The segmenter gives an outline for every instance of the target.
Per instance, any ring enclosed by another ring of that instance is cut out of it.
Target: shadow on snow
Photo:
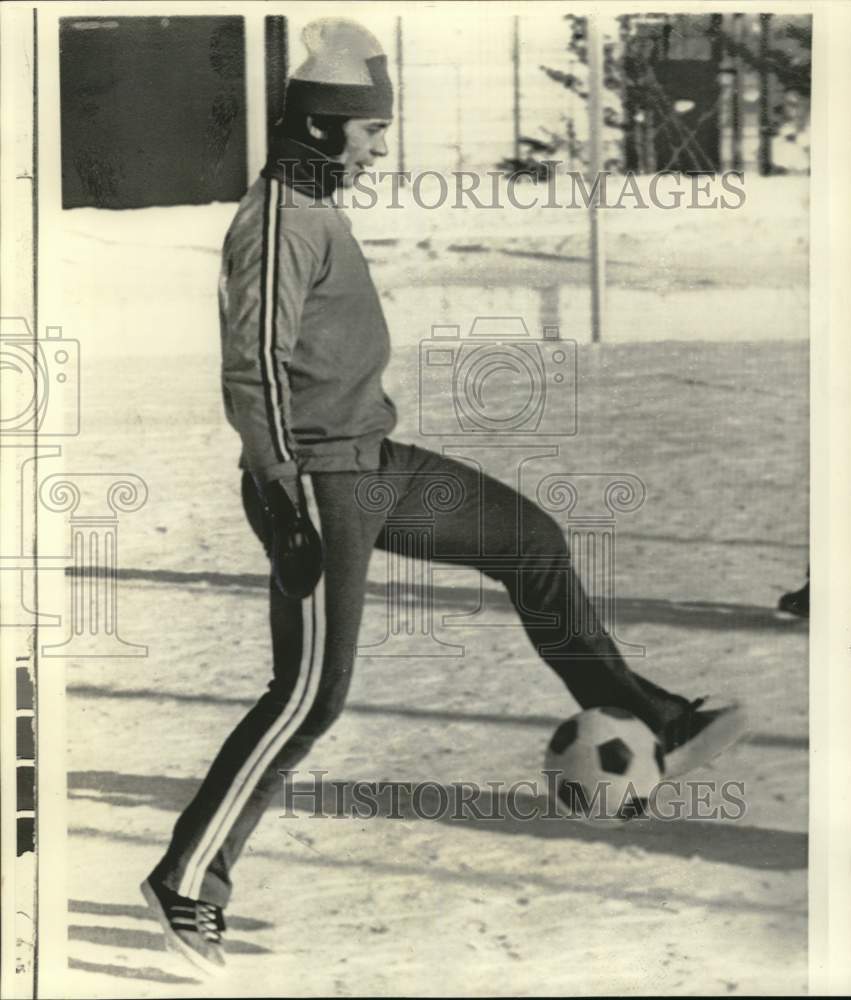
[[[421,788],[418,809],[414,809],[412,799],[403,789],[391,806],[393,816],[405,822],[436,822],[462,827],[472,832],[566,840],[587,843],[600,842],[619,849],[638,849],[648,853],[690,858],[760,870],[793,870],[807,868],[808,837],[805,833],[746,825],[740,821],[699,819],[635,820],[612,828],[547,814],[545,799],[526,793],[512,795],[513,816],[508,808],[505,793],[479,788],[476,801],[479,816],[462,809],[435,819],[422,819],[440,811],[441,801],[455,802],[459,787],[428,782]],[[180,812],[198,789],[196,779],[120,773],[109,771],[85,771],[69,773],[69,796],[74,800],[88,800],[116,807],[143,807]],[[282,824],[311,818],[317,802],[324,816],[352,816],[352,781],[326,782],[316,795],[313,783],[291,783],[290,802],[294,816],[280,818]],[[374,783],[379,798],[392,787],[388,783]],[[538,813],[532,819],[519,818],[516,814]],[[284,808],[283,783],[279,808]]]

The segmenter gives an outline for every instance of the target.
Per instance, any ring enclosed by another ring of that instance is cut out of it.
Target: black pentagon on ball
[[[562,754],[576,739],[578,728],[578,724],[577,719],[573,718],[566,721],[559,726],[554,733],[550,743],[550,750],[556,754]]]
[[[617,818],[625,821],[631,819],[639,819],[647,816],[648,798],[633,798],[621,804],[617,812]]]
[[[585,815],[589,814],[590,806],[587,796],[581,785],[577,782],[566,780],[562,780],[559,784],[557,793],[560,800],[567,812],[574,815],[578,814]]]
[[[598,745],[597,750],[601,766],[605,772],[615,774],[625,774],[633,758],[633,753],[624,741],[619,738],[615,738]]]
[[[607,706],[599,708],[600,713],[607,716],[618,719],[633,719],[635,716],[630,712],[622,708],[614,706]]]

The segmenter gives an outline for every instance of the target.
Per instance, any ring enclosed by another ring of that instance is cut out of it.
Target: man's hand
[[[279,590],[288,598],[301,600],[312,593],[321,577],[323,569],[323,556],[321,539],[310,518],[303,485],[299,476],[291,479],[280,480],[264,485],[261,495],[272,526],[270,557],[273,575]]]

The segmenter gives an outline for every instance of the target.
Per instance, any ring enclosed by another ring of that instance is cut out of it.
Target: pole
[[[397,108],[398,163],[398,170],[400,177],[400,184],[404,186],[405,176],[404,113],[404,92],[402,19],[399,15],[396,20],[396,56],[398,101]]]
[[[265,164],[267,157],[266,69],[266,41],[265,24],[263,16],[256,14],[244,17],[246,110],[247,128],[247,176],[249,185]]]
[[[456,111],[456,142],[455,146],[456,150],[456,169],[459,174],[463,171],[462,133],[462,116],[461,93],[461,67],[456,64],[454,68],[455,69],[456,91],[456,99],[455,103]]]
[[[711,62],[714,68],[714,83],[717,90],[716,104],[717,110],[714,116],[714,127],[711,137],[707,136],[707,140],[704,147],[714,170],[722,170],[722,139],[724,123],[723,117],[722,86],[722,64],[724,57],[724,15],[720,13],[710,14],[710,28],[709,37],[711,49]]]
[[[265,16],[265,50],[267,145],[268,150],[274,126],[283,113],[286,82],[288,74],[288,56],[287,19],[283,15]]]
[[[603,41],[597,16],[590,13],[587,18],[587,38],[589,77],[588,84],[589,167],[593,194],[589,208],[590,216],[590,273],[591,295],[591,339],[593,343],[601,342],[604,323],[605,259],[604,236],[599,204],[601,193],[604,189],[602,176],[603,162],[602,138],[603,134],[602,99],[603,55]]]
[[[759,136],[759,172],[762,177],[770,174],[772,169],[771,154],[771,133],[769,99],[770,78],[767,63],[770,42],[771,14],[760,14],[759,74],[760,84],[760,98],[759,115],[760,119]]]
[[[519,65],[519,15],[514,15],[513,22],[512,55],[513,75],[513,135],[514,157],[515,163],[519,163],[520,155],[520,88]]]
[[[740,48],[744,43],[744,15],[740,13],[733,13],[734,68],[732,102],[732,166],[734,171],[741,171],[742,167],[742,94],[744,79],[744,64],[741,54]]]
[[[627,171],[635,171],[640,169],[637,152],[636,134],[634,85],[629,43],[630,25],[631,15],[622,15],[618,16],[619,30],[621,76],[621,98],[623,129],[623,150],[624,166]]]

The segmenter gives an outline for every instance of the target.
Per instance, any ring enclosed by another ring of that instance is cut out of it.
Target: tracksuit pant
[[[198,791],[177,821],[168,850],[152,874],[179,894],[225,907],[231,892],[230,872],[268,804],[284,788],[279,771],[293,770],[342,712],[351,679],[371,551],[388,545],[388,519],[428,523],[431,541],[424,557],[475,568],[504,585],[532,643],[582,707],[619,706],[640,717],[655,731],[684,710],[687,700],[667,692],[629,670],[598,618],[570,564],[565,537],[558,523],[532,501],[468,465],[417,447],[385,439],[377,472],[324,472],[305,476],[311,516],[323,539],[324,573],[314,592],[302,601],[285,598],[272,582],[269,596],[274,675],[267,689],[226,740]],[[268,553],[269,529],[251,476],[243,475],[243,499],[248,520]]]

